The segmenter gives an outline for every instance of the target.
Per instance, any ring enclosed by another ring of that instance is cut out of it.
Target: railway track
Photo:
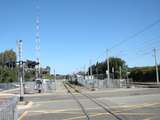
[[[105,106],[107,105],[103,103],[99,101],[98,101],[94,98],[93,97],[88,95],[81,92],[79,92],[81,91],[77,89],[70,84],[68,83],[64,83],[64,85],[68,92],[72,95],[73,99],[77,100],[76,101],[79,105],[83,113],[86,117],[87,120],[92,120],[90,116],[85,108],[80,101],[73,93],[74,92],[78,93],[86,98],[91,101],[99,107],[103,109],[107,114],[111,114],[109,115],[111,116],[115,119],[113,120],[125,120],[123,117],[123,119],[114,113],[114,112]],[[109,116],[105,116],[107,120],[108,117]]]
[[[84,107],[78,99],[73,93],[67,84],[64,84],[65,88],[67,89],[68,93],[70,93],[73,98],[77,103],[80,107],[83,113],[86,117],[87,120],[90,120],[90,118],[87,112]]]

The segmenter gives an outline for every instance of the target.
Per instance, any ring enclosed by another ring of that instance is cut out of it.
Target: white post
[[[86,83],[85,79],[86,75],[86,66],[84,64],[84,75],[83,84],[86,88]]]
[[[112,68],[113,80],[114,78],[114,67],[112,67]]]
[[[120,80],[122,79],[122,70],[121,65],[119,68]]]
[[[56,89],[56,85],[57,87],[56,82],[56,72],[54,68],[54,76],[55,86],[55,91]]]
[[[91,79],[93,79],[92,76],[92,61],[90,59],[90,73]]]
[[[109,59],[109,50],[107,48],[107,72],[108,82],[105,83],[108,83],[108,87],[110,83],[110,81],[109,83],[110,79],[110,73],[109,68],[110,70]],[[106,86],[107,88],[107,85]]]

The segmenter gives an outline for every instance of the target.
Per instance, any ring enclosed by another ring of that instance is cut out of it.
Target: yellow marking
[[[149,117],[142,120],[151,120],[155,118],[155,116],[151,117]]]
[[[140,116],[148,115],[148,113],[116,113],[116,115],[135,115],[133,116],[142,115]],[[107,113],[97,113],[89,115],[91,117],[100,116],[104,115],[108,115],[108,116],[111,114]],[[83,115],[83,116],[74,117],[65,119],[63,120],[73,120],[85,118],[87,117]],[[146,120],[151,120],[151,118],[146,118],[148,119],[143,119]]]
[[[27,109],[31,107],[33,104],[33,102],[31,100],[26,107]]]
[[[60,109],[58,110],[47,110],[33,111],[29,111],[27,112],[34,113],[32,112],[39,113],[47,114],[52,113],[63,113],[76,114],[76,113],[74,110],[81,110],[79,109]],[[148,115],[146,116],[153,115],[155,114],[153,113],[119,113],[115,112],[116,115],[126,115],[137,116],[137,115],[141,116]],[[108,113],[101,112],[103,113],[90,113],[91,118],[92,117],[97,116],[107,115],[111,115]],[[80,116],[64,119],[65,120],[73,120],[85,118],[85,116],[83,115],[81,116]],[[22,118],[17,120],[23,120],[22,117],[23,119],[26,113],[21,117]],[[151,118],[145,118],[147,119],[143,119],[146,120],[151,120]],[[77,112],[78,115],[80,113],[78,112]],[[72,110],[75,112],[72,112],[71,111]],[[69,111],[71,112],[67,112],[68,111]]]
[[[66,102],[71,101],[75,101],[73,100],[49,100],[51,101],[46,101],[36,102],[34,102],[39,104],[44,103],[49,103],[58,102],[62,102],[66,101],[64,102],[68,101]]]
[[[65,120],[72,120],[79,119],[86,118],[86,116],[78,116],[80,117],[75,117],[64,119]]]
[[[25,112],[20,116],[18,120],[23,120],[24,118],[27,114],[28,112],[32,113],[30,112],[41,113],[47,114],[50,113],[65,113],[74,114],[72,113],[76,114],[75,110],[76,112],[76,110],[78,111],[81,109],[60,109],[56,110],[47,110],[31,111]],[[121,110],[123,111],[115,111],[115,114],[118,115],[135,115],[133,116],[141,115],[141,116],[145,115],[149,116],[147,115],[154,115],[154,113],[127,113],[123,112],[127,110]],[[128,108],[126,107],[135,109],[137,108],[140,108],[147,107],[159,104],[160,103],[154,103],[152,104],[144,104],[134,105],[126,106],[124,107]],[[107,115],[111,115],[108,113],[91,113],[90,117],[91,116],[96,116]],[[75,117],[64,119],[65,120],[73,120],[83,118],[85,118],[85,116],[77,116],[79,117]],[[59,102],[59,100],[54,100],[56,101],[46,101],[49,102]],[[99,107],[95,107],[97,108],[87,108],[90,109],[99,109]],[[151,118],[146,118],[143,120],[151,120]],[[132,109],[128,109],[128,110],[132,110]],[[61,101],[63,101],[62,99]],[[78,112],[77,114],[79,114]],[[73,111],[75,112],[72,112]]]
[[[29,111],[27,112],[34,113],[32,112],[38,113],[42,113],[46,114],[51,113],[65,113],[63,112],[68,113],[75,113],[76,114],[75,110],[79,110],[81,109],[60,109],[58,110],[41,110],[37,111],[39,110],[35,111]],[[122,112],[124,113],[120,112],[113,112],[117,115],[154,115],[154,113],[128,113]],[[106,112],[98,113],[100,112],[96,113],[94,112],[90,114],[93,114],[91,115],[96,114],[96,115],[99,114],[97,115],[102,114],[109,114],[107,115],[111,114]],[[71,111],[73,110],[74,112]],[[79,113],[78,111],[77,113]]]
[[[115,113],[117,116],[117,114],[120,115],[132,115],[136,116],[137,115],[141,115],[141,116],[145,115],[149,116],[150,115],[154,115],[154,113]]]
[[[104,115],[109,115],[109,113],[99,113],[90,115],[88,116],[92,117]],[[86,118],[86,116],[82,115],[84,116],[75,117],[64,119],[65,120],[73,120],[82,118]]]
[[[27,105],[18,105],[17,108],[20,109],[27,109],[32,108],[30,107],[34,104],[33,103],[31,100]]]
[[[35,111],[31,111],[29,112],[33,112],[48,113],[59,113],[73,111],[77,111],[82,110],[80,108],[77,108],[73,109],[64,109],[50,110],[43,110]],[[126,109],[122,110],[124,109],[120,110],[115,110],[114,112],[117,114],[124,114],[120,112],[124,112],[128,110],[132,110],[138,108],[148,107],[153,105],[157,105],[155,102],[155,104],[141,105],[135,105],[129,106],[128,105],[129,109]],[[100,107],[95,107],[91,108],[87,108],[87,110],[93,110],[100,109]],[[60,102],[57,100],[55,101],[47,101],[50,102]],[[140,113],[136,113],[134,114],[138,114]],[[126,112],[125,114],[127,114]],[[128,114],[130,114],[129,112]]]
[[[37,113],[42,113],[46,114],[51,113],[59,113],[67,111],[62,109],[60,110],[45,110],[33,111],[28,111],[32,113],[34,112]]]
[[[73,112],[81,110],[79,107],[79,109],[75,108],[77,109],[64,109],[50,110],[34,110],[36,111],[32,110],[34,111],[28,111],[31,112],[44,113],[44,114],[47,113],[45,114],[50,113],[57,113],[68,112],[72,111],[70,112],[75,111]],[[98,108],[89,108],[86,110],[90,110],[89,109],[91,110],[94,109],[92,110],[96,109],[100,109]]]
[[[126,106],[122,106],[122,108],[129,108],[121,111],[125,111],[137,109],[148,107],[155,106],[156,105],[160,105],[160,103],[156,103],[148,104],[147,103],[145,104],[134,105]]]
[[[126,106],[128,105],[124,106],[121,107],[128,107],[126,108],[131,107],[144,107],[153,106],[159,104],[160,104],[160,103],[147,103],[143,104],[132,105]]]
[[[145,120],[151,120],[151,117],[147,118],[143,119]]]
[[[20,120],[24,120],[24,118],[28,113],[28,111],[26,111],[17,119]]]

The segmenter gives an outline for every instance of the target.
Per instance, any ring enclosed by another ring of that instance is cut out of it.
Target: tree
[[[12,50],[6,50],[3,54],[4,59],[3,57],[4,61],[4,63],[2,63],[6,65],[6,66],[11,68],[12,67],[13,68],[14,67],[15,69],[16,65],[16,53]]]
[[[122,76],[123,78],[126,77],[127,69],[128,68],[125,61],[120,58],[115,57],[111,57],[109,58],[110,70],[111,76],[112,78],[114,74],[114,78],[119,78],[120,74],[119,69],[121,66],[122,70]],[[90,69],[92,66],[92,73],[95,77],[98,73],[99,76],[100,74],[102,78],[106,77],[107,63],[107,59],[104,61],[99,63],[98,61],[97,63],[93,65],[88,68],[88,72],[90,73]],[[114,72],[113,73],[112,68],[114,68]]]
[[[114,78],[120,78],[120,68],[121,66],[122,78],[125,78],[127,73],[127,68],[128,68],[125,61],[120,58],[114,57],[112,57],[109,59],[110,63],[109,61],[110,67],[110,73],[114,74]],[[114,71],[112,71],[112,68],[114,68]]]
[[[18,70],[16,64],[16,53],[12,50],[7,50],[1,53],[0,54],[0,82],[12,82],[17,81],[18,75],[17,77],[17,72]]]
[[[145,67],[137,67],[131,68],[129,69],[130,73],[129,77],[132,78],[133,82],[156,82],[156,71],[155,66],[147,66]],[[160,73],[160,66],[158,66],[159,70],[159,75]]]

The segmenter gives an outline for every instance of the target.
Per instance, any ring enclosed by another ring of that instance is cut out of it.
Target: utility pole
[[[56,73],[54,68],[54,79],[56,82]]]
[[[129,85],[130,85],[129,76],[130,72],[128,72],[128,69],[126,75],[127,75],[126,86]]]
[[[97,85],[99,89],[99,74],[97,66],[96,69],[96,76],[97,82],[98,84]]]
[[[20,88],[20,101],[23,101],[24,100],[23,95],[24,95],[23,82],[23,67],[22,54],[22,43],[23,45],[22,40],[19,40],[18,43],[18,51],[19,55],[18,53],[19,61],[18,60],[19,64],[19,74]]]
[[[83,83],[85,87],[86,85],[86,67],[85,64],[83,70],[84,68],[84,77],[83,75],[84,79],[83,77]]]
[[[120,80],[122,79],[122,67],[120,66],[119,68]]]
[[[90,59],[90,75],[92,80],[92,74],[93,76],[92,69],[92,61]]]
[[[157,62],[156,49],[155,48],[153,49],[154,53],[155,62],[156,72],[156,76],[157,84],[159,84],[159,75]]]
[[[93,76],[92,65],[92,61],[90,59],[90,74],[93,85],[92,87],[93,91],[95,86],[95,81],[93,80]]]
[[[114,67],[112,67],[112,68],[113,80],[115,78],[114,73]]]
[[[110,81],[109,83],[110,78],[110,74],[109,67],[110,69],[109,62],[109,50],[108,49],[106,50],[107,54],[107,72],[108,82],[105,83],[108,83],[109,86]]]
[[[90,72],[90,67],[88,68],[88,74],[87,75],[88,75],[88,77],[87,78],[89,79],[89,74],[91,74],[89,73]],[[89,65],[90,66],[90,65]]]
[[[54,75],[55,87],[55,91],[57,86],[56,83],[56,72],[54,68]]]
[[[2,52],[1,56],[2,54],[1,59],[1,63],[2,63],[0,67],[1,71],[1,79],[0,80],[2,81],[3,74],[2,70],[3,72],[3,65],[4,63],[3,58],[4,54]]]
[[[86,66],[84,64],[84,79],[85,81],[86,71]]]
[[[96,66],[96,76],[98,80],[98,68]]]

